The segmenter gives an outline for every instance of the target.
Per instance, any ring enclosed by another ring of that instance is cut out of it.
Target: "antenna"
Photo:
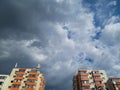
[[[40,68],[40,64],[38,64],[37,68]]]
[[[15,68],[17,68],[18,64],[17,62],[15,65]]]

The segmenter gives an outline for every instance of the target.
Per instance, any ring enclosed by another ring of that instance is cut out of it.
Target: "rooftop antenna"
[[[15,68],[17,68],[18,64],[17,62],[15,65]]]
[[[40,64],[38,64],[37,68],[40,68]]]

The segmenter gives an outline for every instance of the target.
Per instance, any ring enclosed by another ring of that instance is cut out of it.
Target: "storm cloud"
[[[103,69],[107,71],[109,76],[119,76],[120,74],[118,71],[120,67],[120,61],[119,63],[120,55],[119,41],[120,39],[120,31],[119,27],[120,21],[119,15],[115,15],[115,5],[117,9],[117,1],[101,0],[102,1],[91,2],[84,0],[85,1],[79,0],[0,0],[0,73],[9,74],[11,70],[14,66],[17,61],[19,67],[36,67],[40,63],[40,71],[45,75],[46,81],[46,90],[72,90],[72,80],[73,76],[77,71],[79,69]],[[113,8],[110,12],[109,10],[109,17],[106,17],[108,13],[104,13],[111,8]],[[104,8],[101,6],[107,3],[107,4]],[[99,6],[99,11],[98,9]],[[110,72],[115,72],[113,73]]]

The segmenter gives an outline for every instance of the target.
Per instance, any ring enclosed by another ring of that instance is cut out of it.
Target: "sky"
[[[101,69],[106,71],[109,77],[116,77],[120,76],[120,71],[119,73],[120,67],[120,0],[0,0],[0,74],[9,74],[14,67],[15,63],[18,63],[18,67],[26,67],[30,68],[37,67],[38,64],[40,64],[40,71],[45,75],[46,81],[46,90],[72,90],[72,83],[73,75],[75,75],[79,69]]]

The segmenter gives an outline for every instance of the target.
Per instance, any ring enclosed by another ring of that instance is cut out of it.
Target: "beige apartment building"
[[[9,80],[7,89],[3,89],[6,90],[45,90],[45,82],[44,75],[40,73],[39,68],[13,68],[13,69],[10,75],[10,80]]]
[[[103,70],[79,70],[77,74],[75,76],[74,74],[73,81],[73,90],[108,90],[106,88],[107,76],[105,71]]]
[[[9,75],[0,74],[0,90],[7,90],[7,88],[9,80]]]

